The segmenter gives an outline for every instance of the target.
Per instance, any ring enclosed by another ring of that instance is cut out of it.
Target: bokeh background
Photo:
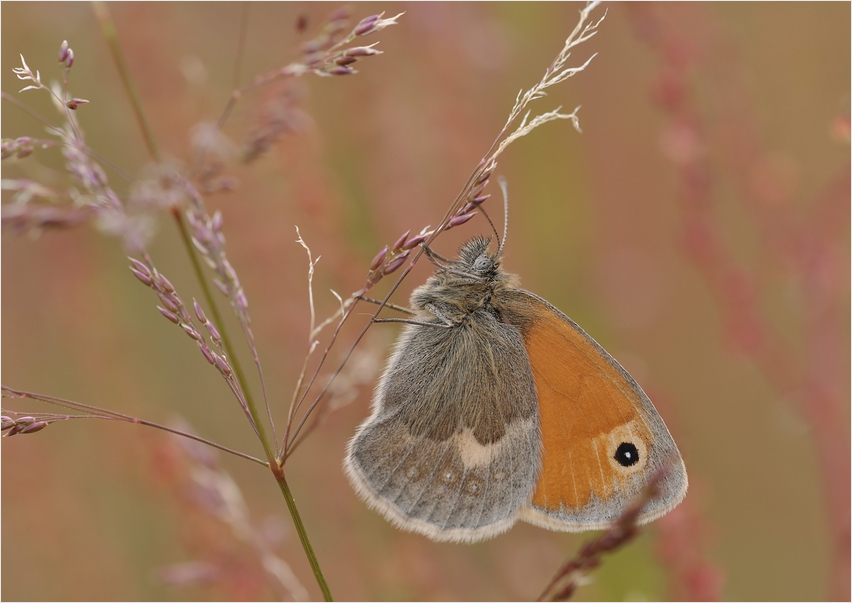
[[[521,275],[523,284],[570,315],[626,366],[655,402],[682,450],[692,484],[685,503],[608,559],[576,596],[580,599],[659,599],[806,600],[849,597],[850,4],[849,3],[610,4],[599,34],[574,53],[575,65],[598,53],[586,71],[552,90],[533,110],[580,106],[581,135],[566,122],[551,123],[509,148],[496,171],[508,179],[511,202],[506,268]],[[223,127],[237,148],[275,115],[289,127],[270,153],[248,165],[234,161],[223,167],[238,187],[206,199],[223,212],[229,257],[246,291],[271,400],[280,426],[304,357],[309,333],[305,253],[295,242],[295,224],[319,260],[314,281],[318,317],[337,308],[330,288],[345,295],[361,286],[374,253],[405,231],[435,225],[501,128],[517,92],[538,80],[577,21],[579,3],[439,3],[355,3],[352,20],[381,11],[406,14],[374,37],[385,54],[360,62],[357,76],[303,79],[245,95]],[[2,441],[2,598],[9,600],[269,599],[277,596],[260,568],[257,541],[284,559],[312,599],[320,596],[275,483],[261,467],[225,454],[217,457],[245,498],[256,545],[240,540],[192,484],[193,462],[164,433],[122,423],[77,420]],[[121,242],[90,227],[2,238],[2,379],[9,386],[68,398],[164,423],[179,415],[204,437],[259,456],[260,448],[224,384],[185,335],[158,314],[154,294],[131,277]],[[289,480],[331,589],[338,599],[528,599],[537,597],[558,566],[589,538],[519,524],[504,536],[473,546],[439,544],[394,529],[355,497],[340,469],[346,442],[367,414],[372,383],[398,328],[382,325],[362,341],[335,397],[336,409],[287,465]],[[108,6],[157,144],[168,159],[188,167],[198,126],[218,119],[232,90],[237,63],[240,83],[292,61],[336,4],[252,3],[243,31],[244,5],[232,3],[116,3]],[[21,53],[46,82],[59,78],[57,50],[65,38],[76,52],[69,88],[90,103],[77,111],[91,148],[135,178],[148,173],[150,157],[91,6],[83,3],[2,3],[2,88],[57,125],[61,121],[42,92],[24,92],[12,72]],[[163,214],[150,254],[186,300],[199,293],[173,222]],[[19,160],[3,160],[3,179],[29,178],[61,190],[69,186],[57,148]],[[3,137],[46,136],[42,123],[3,100]],[[448,256],[467,237],[490,229],[479,217],[437,239],[436,249]],[[430,271],[423,261],[395,295],[401,304]],[[132,184],[108,168],[111,185],[124,195]],[[4,408],[44,411],[44,407],[4,398]],[[491,215],[502,223],[498,188],[492,183]],[[330,358],[339,359],[355,331],[346,331]]]

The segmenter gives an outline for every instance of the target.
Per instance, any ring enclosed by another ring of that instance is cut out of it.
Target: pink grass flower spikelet
[[[162,307],[158,306],[157,308],[159,312],[171,322],[175,324],[180,324],[180,318],[173,312]]]
[[[64,63],[68,56],[69,50],[69,45],[67,40],[64,40],[60,46],[58,58],[58,62]]]
[[[357,36],[365,36],[382,30],[391,25],[397,24],[397,19],[405,13],[401,13],[391,18],[383,19],[384,12],[377,15],[373,15],[362,19],[352,32]]]
[[[61,45],[59,51],[58,58],[58,62],[62,64],[66,69],[70,69],[73,64],[74,60],[74,54],[73,49],[70,48],[67,40],[64,40]]]
[[[375,257],[370,265],[370,270],[377,270],[381,266],[387,255],[389,250],[386,244]]]
[[[9,437],[20,434],[28,434],[35,433],[42,430],[49,425],[48,421],[41,418],[37,418],[33,416],[21,416],[16,418],[6,415],[2,415],[2,425],[3,437]]]
[[[403,252],[392,260],[387,263],[383,270],[383,274],[387,275],[392,273],[396,271],[405,261],[409,254],[408,250]]]
[[[354,47],[348,49],[344,51],[343,55],[347,57],[361,57],[372,56],[383,53],[382,52],[372,47],[376,44],[368,46]]]
[[[447,227],[448,229],[457,226],[461,225],[465,223],[474,217],[475,213],[468,213],[470,214],[458,215],[452,218],[448,223]]]
[[[89,103],[89,101],[85,99],[78,98],[74,98],[66,102],[67,107],[72,110],[76,110],[81,105]]]
[[[394,244],[391,251],[395,252],[399,251],[405,244],[411,232],[409,228],[403,235],[402,234]]]
[[[429,237],[426,235],[421,234],[413,237],[409,239],[403,244],[402,249],[409,250],[419,245]]]

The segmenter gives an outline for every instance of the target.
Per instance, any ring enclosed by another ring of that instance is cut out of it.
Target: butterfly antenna
[[[503,194],[504,202],[504,231],[502,239],[499,244],[497,256],[501,255],[504,246],[506,241],[508,230],[508,211],[509,205],[507,183],[506,179],[501,175],[497,180]]]
[[[499,245],[500,238],[495,226],[493,222],[490,218],[485,210],[480,206],[478,209],[484,216],[487,220],[491,226],[496,238],[497,238]],[[502,249],[502,245],[498,246]],[[499,249],[498,252],[499,254]]]

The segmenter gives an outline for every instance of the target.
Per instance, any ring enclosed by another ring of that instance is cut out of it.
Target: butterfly
[[[490,253],[491,238],[475,237],[461,247],[457,261],[445,261],[427,281],[412,293],[410,302],[416,316],[403,328],[374,394],[371,414],[349,442],[344,468],[356,492],[396,526],[422,534],[436,541],[474,542],[499,535],[520,519],[553,530],[574,532],[607,528],[641,494],[657,471],[666,471],[657,486],[658,494],[644,505],[637,521],[644,524],[670,511],[685,497],[688,481],[682,457],[662,419],[647,396],[627,371],[580,327],[550,303],[518,286],[518,278],[501,269],[502,247]]]

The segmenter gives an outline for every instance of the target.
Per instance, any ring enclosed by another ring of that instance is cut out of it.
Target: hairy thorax
[[[411,306],[419,312],[419,319],[433,321],[437,316],[439,323],[445,319],[456,325],[461,325],[474,313],[484,311],[496,314],[500,311],[494,307],[494,300],[499,298],[500,291],[514,286],[518,280],[512,275],[501,274],[499,278],[493,278],[483,281],[479,281],[452,273],[439,272],[429,278],[426,284],[414,290],[410,299]]]

